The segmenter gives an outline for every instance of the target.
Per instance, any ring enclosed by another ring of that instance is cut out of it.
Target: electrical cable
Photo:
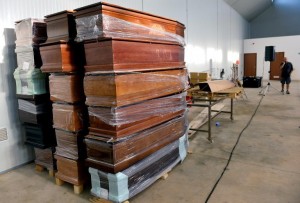
[[[237,146],[244,131],[248,128],[257,112],[258,108],[259,108],[264,97],[262,96],[255,110],[250,119],[247,123],[246,125],[240,133],[234,146],[231,151],[229,158],[226,165],[217,181],[216,182],[213,187],[205,201],[205,203],[207,203],[209,200],[211,196],[215,190],[223,176],[229,165],[231,161],[234,151]]]

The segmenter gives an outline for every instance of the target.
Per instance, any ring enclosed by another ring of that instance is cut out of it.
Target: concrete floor
[[[291,83],[290,95],[283,95],[272,88],[263,99],[250,125],[243,131],[249,121],[262,97],[258,95],[260,88],[249,88],[245,89],[248,99],[244,100],[240,98],[234,102],[234,121],[229,120],[229,115],[224,114],[215,118],[213,122],[220,122],[220,127],[212,126],[214,143],[210,144],[206,138],[208,134],[199,132],[190,139],[190,148],[191,154],[171,172],[166,180],[159,180],[147,189],[129,201],[133,203],[151,203],[155,202],[166,203],[201,203],[205,201],[222,172],[228,161],[231,152],[241,132],[243,132],[235,149],[231,160],[227,169],[207,202],[212,203],[238,203],[249,202],[280,203],[284,202],[295,203],[300,203],[300,105],[300,81]],[[74,195],[72,185],[66,184],[59,186],[55,185],[54,179],[49,176],[47,172],[36,172],[32,163],[7,173],[0,175],[0,202],[12,203],[19,202],[58,203],[65,202],[79,203],[89,202],[91,196],[87,187],[82,195]],[[280,85],[278,81],[272,81],[272,86],[280,90]],[[195,115],[198,110],[193,107],[189,116]],[[225,101],[227,108],[230,102]]]

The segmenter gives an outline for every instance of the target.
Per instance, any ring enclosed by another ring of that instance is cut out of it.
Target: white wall
[[[300,35],[296,35],[298,36],[275,37],[268,38],[264,38],[248,39],[244,40],[244,52],[247,53],[257,53],[257,76],[263,76],[264,80],[268,80],[269,78],[270,62],[265,62],[264,59],[265,50],[265,46],[275,46],[275,51],[278,52],[285,52],[285,55],[288,59],[292,63],[294,67],[294,71],[292,74],[292,79],[295,80],[300,80],[300,69],[299,71],[300,63]]]
[[[234,10],[230,7],[222,0],[161,0],[157,1],[149,0],[108,0],[108,2],[126,7],[148,12],[176,20],[186,25],[186,59],[188,70],[198,72],[210,70],[217,71],[216,76],[219,76],[219,72],[223,67],[225,70],[225,79],[231,74],[231,67],[233,62],[240,59],[240,76],[243,76],[243,39],[248,38],[249,28],[248,23]],[[9,141],[0,142],[0,172],[4,169],[10,168],[32,159],[32,149],[22,145],[22,137],[24,132],[20,126],[16,110],[17,108],[16,101],[14,80],[12,76],[13,71],[16,67],[16,60],[13,49],[14,44],[8,44],[3,33],[6,28],[14,28],[14,22],[29,17],[38,18],[42,18],[47,15],[64,10],[74,9],[82,6],[98,2],[98,0],[21,0],[0,0],[0,50],[0,72],[0,95],[1,99],[0,112],[3,116],[0,120],[0,127],[4,127],[8,129],[8,135]],[[10,38],[14,38],[12,31]],[[16,123],[13,125],[8,123]],[[15,160],[11,162],[8,160]]]

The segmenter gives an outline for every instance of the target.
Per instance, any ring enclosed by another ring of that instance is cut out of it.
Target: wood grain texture
[[[127,105],[147,100],[149,99],[161,97],[180,92],[187,88],[187,69],[175,69],[177,70],[159,71],[147,72],[143,73],[117,74],[90,75],[86,75],[84,79],[84,92],[86,96],[86,104],[89,106],[97,106],[114,107]]]
[[[86,158],[86,150],[85,146],[83,142],[84,134],[82,133],[74,133],[72,132],[55,129],[56,138],[57,142],[56,150],[55,154],[66,158],[75,160],[82,159]]]
[[[74,185],[82,185],[86,182],[88,175],[87,169],[84,165],[84,162],[80,160],[74,160],[62,157],[58,155],[54,155],[54,157],[57,161],[57,172],[55,175],[55,177],[66,182],[70,183]]]
[[[140,103],[118,108],[98,107],[88,107],[89,115],[89,134],[96,135],[104,137],[112,138],[116,140],[129,135],[149,128],[169,120],[178,116],[184,113],[186,108],[185,94],[179,94],[166,97],[154,99],[146,101]]]
[[[107,3],[102,2],[75,9],[74,16],[78,19],[84,17],[102,14],[124,20],[128,22],[154,29],[160,30],[160,31],[178,35],[184,38],[184,32],[185,26],[179,22],[166,18],[148,13],[127,8]],[[105,21],[101,21],[96,24],[99,25],[99,29],[103,29],[101,27],[102,25],[106,26]],[[151,36],[151,29],[147,31],[150,33],[142,33]],[[111,34],[117,31],[112,30],[109,30]],[[117,25],[111,25],[111,27],[117,28]],[[154,34],[152,37],[154,39],[158,36]],[[110,24],[114,23],[113,21],[109,21]],[[105,36],[110,37],[109,34]]]
[[[63,72],[67,73],[78,72],[83,72],[83,66],[85,62],[84,55],[83,45],[79,43],[70,43],[58,42],[60,43],[46,44],[45,44],[40,47],[40,52],[43,63],[43,66],[41,67],[41,71],[47,73]]]
[[[47,24],[47,32],[48,38],[46,42],[46,43],[50,43],[62,41],[69,42],[67,41],[72,41],[76,36],[76,25],[75,20],[73,15],[74,11],[70,10],[66,10],[60,12],[45,16],[45,21]]]
[[[96,136],[90,135],[86,136],[85,141],[87,148],[87,157],[88,157],[86,161],[89,166],[94,168],[99,169],[105,172],[116,173],[127,168],[135,163],[165,146],[174,141],[180,137],[185,133],[186,127],[185,118],[186,117],[182,116],[147,130],[132,135],[127,137],[123,140],[116,142],[106,142],[109,140],[107,139]]]
[[[54,102],[58,102],[75,103],[84,101],[85,97],[84,96],[83,87],[82,76],[80,75],[55,75],[53,74],[49,76],[49,78],[50,100]]]
[[[180,45],[176,44],[164,43],[155,43],[147,41],[128,40],[112,39],[107,40],[97,41],[89,41],[84,44],[86,61],[85,70],[86,72],[103,71],[119,72],[126,71],[140,71],[151,70],[170,69],[179,67],[185,65],[184,60],[184,48]]]
[[[87,110],[85,106],[86,105],[81,104],[77,105],[63,104],[54,103],[53,106],[53,127],[57,129],[61,129],[63,130],[75,132],[79,131],[84,130],[87,128]]]

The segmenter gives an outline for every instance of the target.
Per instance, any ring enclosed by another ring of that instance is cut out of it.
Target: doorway
[[[284,56],[284,52],[276,52],[275,60],[270,62],[270,80],[279,80],[280,78],[281,71],[280,70],[280,65],[283,60]]]
[[[245,54],[244,55],[244,76],[247,77],[252,76],[256,76],[256,68],[257,54],[255,53],[247,53]]]

